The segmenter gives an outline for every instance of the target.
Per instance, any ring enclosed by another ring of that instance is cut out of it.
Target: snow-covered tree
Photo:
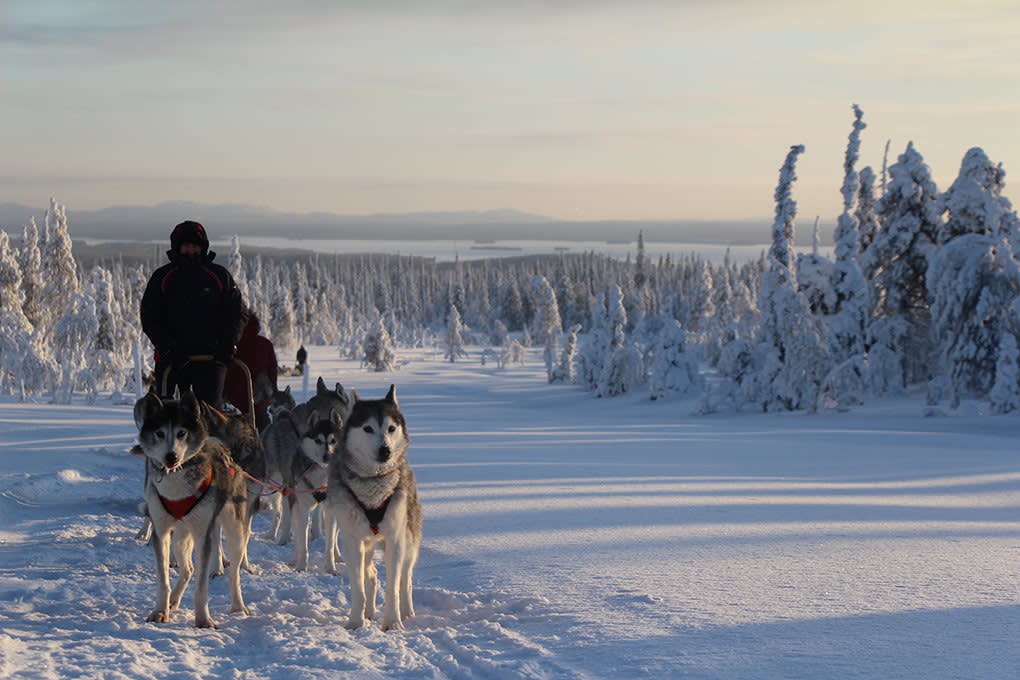
[[[809,311],[806,299],[795,289],[792,267],[792,248],[796,209],[792,193],[797,158],[805,150],[801,144],[791,148],[780,171],[780,178],[775,192],[776,212],[772,230],[773,237],[768,256],[768,269],[761,274],[760,293],[760,317],[754,353],[757,370],[753,373],[745,371],[740,391],[767,410],[790,410],[814,407],[819,387],[829,362],[821,330]]]
[[[96,385],[94,377],[88,369],[87,358],[93,350],[95,337],[99,328],[94,299],[86,293],[77,290],[69,300],[55,326],[53,334],[53,346],[61,367],[61,377],[53,400],[59,404],[69,404],[76,389],[83,387],[89,400],[94,400],[96,393]]]
[[[1017,334],[1017,321],[1012,306],[1020,291],[1020,269],[1007,236],[1007,228],[1015,219],[1010,203],[1001,193],[1005,174],[1001,167],[993,165],[981,149],[973,148],[964,157],[959,175],[940,201],[949,215],[939,234],[941,245],[936,252],[927,271],[928,291],[931,297],[933,337],[938,338],[942,373],[947,380],[951,405],[956,408],[963,396],[985,397],[992,387],[1000,344],[1006,333]]]
[[[1020,408],[1020,368],[1018,362],[1019,355],[1016,338],[1011,332],[1005,331],[1000,339],[996,364],[994,383],[989,394],[990,407],[993,413],[1001,414],[1011,412]]]
[[[559,364],[552,372],[549,377],[550,383],[573,383],[575,380],[575,358],[577,351],[577,346],[578,334],[581,329],[581,324],[574,324],[568,331],[564,348],[560,357]]]
[[[22,278],[21,289],[23,293],[23,310],[30,323],[35,327],[40,326],[45,314],[45,301],[43,297],[42,258],[39,242],[39,231],[33,216],[22,230],[22,236],[18,262],[20,266]]]
[[[835,291],[832,286],[833,270],[833,262],[820,254],[820,243],[819,220],[816,216],[814,225],[812,253],[808,254],[798,254],[796,262],[796,271],[797,287],[807,300],[811,313],[817,315],[826,315],[832,312],[836,306]]]
[[[665,397],[669,393],[685,393],[697,383],[698,377],[696,362],[686,353],[686,333],[678,321],[671,319],[666,321],[655,342],[649,374],[650,398],[654,400]]]
[[[595,391],[597,397],[609,397],[631,392],[644,381],[644,369],[642,354],[627,341],[625,330],[627,323],[622,291],[618,285],[613,283],[607,296],[607,311],[609,343]]]
[[[231,239],[230,250],[227,261],[226,268],[233,278],[245,302],[249,300],[249,293],[243,259],[240,248],[240,236],[234,235]]]
[[[288,351],[295,345],[296,338],[295,331],[295,316],[293,300],[289,284],[285,282],[279,282],[273,290],[270,325],[271,338],[278,351]]]
[[[380,316],[373,328],[366,334],[363,343],[363,351],[362,366],[366,366],[377,372],[392,371],[396,369],[396,356],[391,338]]]
[[[910,142],[905,151],[889,169],[890,179],[886,190],[876,207],[882,226],[861,258],[863,268],[871,273],[872,305],[868,341],[873,390],[878,393],[897,392],[906,386],[929,379],[932,363],[930,299],[927,288],[927,270],[935,249],[935,242],[941,223],[937,189],[928,166]]]
[[[444,358],[453,364],[457,359],[468,356],[464,347],[463,330],[463,325],[461,317],[455,305],[451,304],[448,311],[445,341],[445,349]]]
[[[23,299],[20,267],[11,249],[9,237],[6,231],[0,230],[0,387],[10,393],[14,387],[20,392],[21,368],[25,353],[29,344],[33,329],[23,310]]]
[[[867,126],[862,120],[862,110],[855,104],[853,108],[855,118],[849,139],[844,162],[844,181],[841,191],[843,198],[843,211],[839,217],[834,235],[835,245],[835,259],[832,272],[832,287],[835,297],[833,310],[826,320],[832,359],[837,364],[863,353],[868,303],[868,291],[857,261],[859,245],[858,221],[855,208],[860,184],[855,167],[859,156],[860,133]]]
[[[76,263],[73,256],[65,207],[51,197],[50,206],[45,215],[46,235],[45,248],[42,257],[42,277],[43,285],[42,294],[44,314],[41,320],[44,333],[49,336],[59,318],[66,310],[70,301],[79,291]]]

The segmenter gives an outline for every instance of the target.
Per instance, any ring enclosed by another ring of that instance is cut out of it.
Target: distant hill
[[[67,211],[73,237],[141,241],[166,239],[173,225],[185,219],[195,219],[204,223],[215,239],[222,240],[234,235],[306,238],[311,239],[406,240],[477,240],[633,241],[642,230],[646,239],[653,242],[714,243],[749,245],[768,243],[771,220],[723,221],[668,220],[657,221],[619,220],[593,221],[563,221],[545,216],[507,209],[479,211],[435,212],[353,215],[325,213],[289,213],[247,205],[225,204],[215,205],[186,202],[165,202],[151,206],[114,206],[94,211],[79,211],[70,206]],[[15,203],[0,203],[0,227],[16,237],[31,215],[41,225],[45,207],[37,209]],[[808,245],[812,238],[806,224],[798,233],[797,244]]]

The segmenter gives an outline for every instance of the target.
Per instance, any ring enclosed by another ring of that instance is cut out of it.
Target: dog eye
[[[162,439],[166,438],[164,432],[160,430],[161,431],[156,431],[155,435],[157,439]]]
[[[367,425],[363,427],[363,431],[369,434],[370,434],[374,433],[374,429],[370,426]]]
[[[396,426],[392,425],[390,427],[389,425],[388,431],[389,433],[393,433],[397,430]]]
[[[184,440],[187,436],[187,435],[186,431],[182,429],[183,430],[178,430],[176,434],[176,438],[179,440]]]

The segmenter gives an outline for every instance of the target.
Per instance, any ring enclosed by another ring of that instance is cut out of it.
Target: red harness
[[[213,478],[213,469],[210,463],[206,476],[194,494],[185,498],[175,499],[168,499],[159,494],[159,498],[166,511],[177,520],[179,521],[185,517],[204,496],[212,484]]]

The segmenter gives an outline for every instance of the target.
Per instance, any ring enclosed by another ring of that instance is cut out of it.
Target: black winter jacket
[[[192,262],[173,251],[166,251],[170,262],[155,271],[149,281],[141,301],[140,314],[143,330],[155,347],[160,361],[172,358],[177,363],[192,355],[211,354],[220,362],[225,364],[229,362],[241,333],[242,299],[235,282],[225,267],[212,263],[216,253],[210,252],[199,262]]]

